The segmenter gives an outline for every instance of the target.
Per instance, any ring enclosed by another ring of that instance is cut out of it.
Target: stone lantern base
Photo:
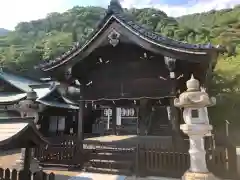
[[[219,178],[218,178],[211,173],[209,172],[203,173],[199,173],[187,171],[182,177],[182,180],[219,180]]]
[[[39,164],[38,160],[36,158],[32,158],[30,166],[30,171],[33,173],[37,172],[41,170],[42,170],[42,168]]]
[[[16,160],[15,164],[11,167],[19,171],[23,169],[24,167],[25,150],[25,149],[26,148],[22,148],[21,150],[21,154],[20,159]],[[42,169],[39,165],[39,163],[37,159],[33,157],[33,156],[32,154],[30,165],[30,171],[33,173],[40,171]]]

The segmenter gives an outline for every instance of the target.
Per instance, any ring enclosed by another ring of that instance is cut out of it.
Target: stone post
[[[189,136],[190,146],[189,150],[190,158],[190,167],[188,171],[183,175],[182,179],[185,180],[195,179],[202,180],[207,180],[218,179],[210,172],[209,172],[207,168],[205,155],[206,153],[204,146],[204,137],[210,133],[212,129],[212,125],[209,124],[207,109],[206,107],[214,105],[216,102],[216,98],[210,98],[206,92],[200,91],[200,86],[199,81],[195,79],[192,74],[191,79],[187,81],[186,86],[187,86],[187,90],[181,94],[180,94],[179,98],[174,99],[174,104],[176,107],[183,108],[183,116],[185,124],[180,125],[180,129]]]

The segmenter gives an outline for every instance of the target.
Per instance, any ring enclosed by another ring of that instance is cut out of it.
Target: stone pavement
[[[179,179],[172,178],[162,177],[146,177],[142,178],[130,177],[126,177],[126,179],[124,180],[181,180]]]
[[[125,180],[126,178],[126,176],[115,175],[105,174],[91,173],[83,172],[78,175],[74,177],[72,177],[68,180]]]
[[[148,177],[142,178],[130,177],[119,175],[102,174],[94,173],[89,173],[83,172],[78,175],[73,177],[67,180],[178,180],[176,179],[171,178],[157,177]]]

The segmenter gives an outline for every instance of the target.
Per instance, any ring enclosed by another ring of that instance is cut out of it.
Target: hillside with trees
[[[136,21],[148,28],[156,32],[180,41],[186,41],[192,43],[204,43],[221,44],[226,47],[227,53],[221,56],[215,70],[211,90],[213,95],[217,96],[218,103],[218,107],[211,109],[214,123],[221,127],[221,125],[226,119],[234,124],[238,124],[238,106],[240,109],[240,98],[239,94],[240,82],[240,28],[240,5],[234,8],[195,14],[176,18],[168,17],[167,14],[159,10],[150,8],[140,9],[133,9],[125,10],[126,14],[133,17]],[[85,42],[99,21],[105,15],[105,9],[100,7],[81,7],[77,6],[63,13],[51,13],[44,19],[36,20],[29,22],[22,22],[17,25],[14,32],[8,32],[6,36],[0,36],[0,65],[11,70],[23,73],[27,73],[33,69],[33,66],[43,61],[55,58],[71,47],[73,43],[77,41],[81,43]]]

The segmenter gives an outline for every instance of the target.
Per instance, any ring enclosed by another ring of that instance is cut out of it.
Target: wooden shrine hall
[[[185,90],[185,83],[190,77],[192,73],[200,82],[202,87],[207,88],[209,79],[211,79],[211,74],[216,63],[220,49],[209,44],[203,45],[197,45],[176,41],[150,31],[138,24],[134,22],[133,18],[125,14],[123,9],[118,1],[112,0],[109,6],[105,16],[99,23],[95,30],[83,45],[78,44],[74,45],[71,49],[59,57],[39,65],[40,69],[66,86],[71,86],[80,87],[80,94],[76,95],[69,95],[68,98],[78,101],[80,107],[78,121],[78,134],[82,139],[83,123],[90,123],[94,128],[90,131],[102,134],[131,134],[140,135],[171,136],[179,133],[179,124],[182,120],[181,112],[173,106],[173,99]]]
[[[32,79],[15,74],[6,70],[1,70],[0,73],[0,121],[7,118],[10,122],[11,119],[18,118],[35,117],[35,123],[37,123],[40,128],[40,132],[45,136],[52,136],[52,137],[64,134],[66,135],[77,134],[77,128],[75,128],[74,123],[76,123],[76,119],[78,112],[78,106],[73,102],[66,98],[60,91],[59,83],[55,82],[43,82],[39,80]],[[29,101],[33,100],[33,104],[28,106],[33,109],[32,113],[23,111],[20,107],[23,101]],[[30,94],[30,99],[28,97]]]

